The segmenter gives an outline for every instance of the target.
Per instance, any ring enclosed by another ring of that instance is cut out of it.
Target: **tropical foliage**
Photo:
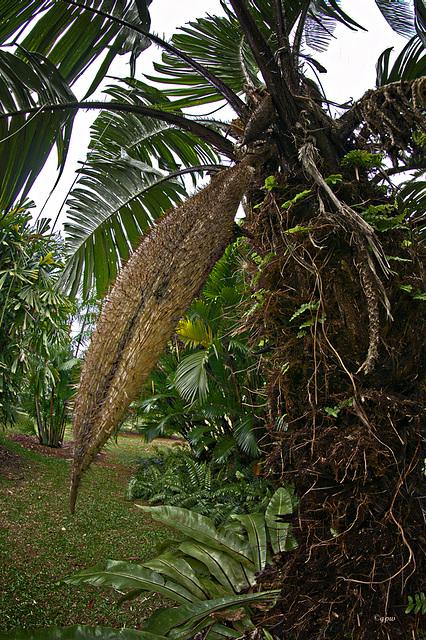
[[[183,605],[173,609],[160,609],[144,624],[144,630],[163,636],[183,639],[205,629],[215,637],[237,637],[254,626],[251,620],[251,608],[275,599],[279,592],[260,592],[256,587],[255,572],[263,571],[273,554],[281,553],[293,547],[295,543],[289,534],[289,524],[277,522],[277,516],[292,513],[294,502],[290,493],[282,488],[276,491],[270,500],[264,515],[257,512],[244,515],[234,516],[234,523],[217,529],[210,519],[191,511],[176,507],[140,507],[155,519],[174,528],[186,537],[179,542],[177,550],[164,552],[156,558],[140,565],[114,561],[108,561],[105,567],[100,565],[83,571],[67,579],[67,583],[76,584],[86,582],[99,586],[109,586],[119,590],[131,589],[120,601],[132,599],[149,590],[165,595]]]
[[[216,526],[227,523],[234,513],[264,512],[273,492],[273,484],[260,477],[261,463],[243,465],[234,457],[225,463],[201,462],[187,451],[174,447],[170,452],[144,458],[139,461],[136,473],[130,478],[126,494],[127,499],[143,499],[152,504],[162,504],[182,507],[210,518]]]
[[[26,379],[33,403],[33,412],[38,405],[38,422],[40,439],[44,443],[52,443],[58,437],[53,434],[57,425],[50,402],[57,398],[59,375],[58,371],[65,361],[59,366],[58,357],[70,340],[71,303],[58,288],[57,281],[63,267],[59,260],[60,246],[56,240],[49,235],[49,222],[44,220],[32,225],[31,216],[27,211],[16,209],[4,215],[0,221],[0,301],[1,313],[0,320],[1,384],[0,411],[4,423],[13,421],[26,393]],[[45,432],[42,415],[47,415],[40,406],[40,400],[47,386],[49,389],[49,429],[52,433],[50,440]],[[57,431],[60,436],[62,427]]]
[[[63,442],[66,425],[71,421],[70,401],[73,394],[76,377],[75,368],[81,361],[73,356],[71,340],[66,343],[60,346],[53,344],[49,345],[49,357],[44,358],[35,353],[31,358],[27,375],[27,386],[22,390],[21,399],[21,408],[34,420],[40,444],[59,448]]]
[[[282,591],[278,603],[262,620],[277,637],[297,638],[341,637],[391,639],[424,634],[425,617],[401,616],[409,594],[424,593],[426,569],[424,552],[425,436],[424,392],[425,366],[424,172],[426,15],[423,1],[377,0],[376,4],[391,27],[412,40],[393,64],[389,50],[379,60],[377,87],[331,117],[328,101],[312,78],[325,70],[314,57],[330,43],[337,22],[351,29],[361,28],[335,0],[229,0],[222,17],[207,17],[189,24],[169,44],[150,34],[149,39],[164,48],[163,59],[145,85],[131,77],[110,88],[108,102],[78,102],[70,86],[103,47],[108,47],[107,61],[91,85],[95,86],[109,63],[133,34],[134,56],[147,40],[147,4],[141,0],[125,6],[118,0],[55,3],[22,1],[1,4],[0,41],[14,46],[0,58],[0,87],[2,163],[0,167],[2,207],[12,209],[18,197],[25,195],[51,147],[56,143],[62,168],[74,114],[79,107],[103,110],[94,126],[91,151],[70,200],[71,211],[67,223],[69,257],[63,279],[69,290],[89,296],[95,283],[99,295],[147,228],[186,194],[183,174],[200,175],[235,162],[212,179],[211,184],[163,217],[132,254],[110,294],[86,357],[75,411],[78,447],[74,469],[72,505],[84,470],[126,414],[180,320],[233,235],[233,218],[244,193],[247,231],[256,260],[246,321],[254,347],[266,348],[261,362],[268,399],[265,423],[270,437],[269,470],[277,482],[291,482],[301,499],[294,525],[299,546],[285,555],[272,583]],[[231,106],[236,117],[227,123],[192,115],[194,105],[222,106]],[[154,628],[172,634],[171,624],[183,631],[182,618],[155,618]],[[415,169],[414,181],[401,188],[393,179]],[[395,618],[392,625],[381,624],[381,611]],[[187,355],[207,358],[208,346]],[[42,12],[36,25],[29,24],[36,10]],[[214,354],[208,364],[224,362]],[[195,609],[182,611],[185,620]],[[271,575],[260,577],[271,585]]]

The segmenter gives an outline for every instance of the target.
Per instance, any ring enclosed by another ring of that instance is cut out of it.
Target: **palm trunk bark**
[[[271,255],[261,273],[264,304],[250,315],[254,338],[275,346],[264,358],[271,409],[269,420],[272,441],[280,442],[268,458],[268,475],[293,487],[300,500],[299,508],[290,518],[298,549],[281,555],[260,579],[266,588],[282,587],[282,597],[260,622],[278,638],[339,640],[346,637],[361,640],[421,637],[426,625],[426,616],[405,613],[409,597],[426,590],[426,481],[425,352],[426,316],[425,301],[410,294],[426,290],[424,246],[415,243],[407,228],[395,222],[397,211],[389,212],[389,229],[357,241],[337,212],[327,190],[313,185],[306,169],[285,182],[281,173],[274,174],[279,187],[265,198],[264,191],[252,192],[252,204],[264,203],[253,210],[249,227],[259,256]],[[343,207],[362,201],[365,212],[370,205],[393,205],[370,184],[367,173],[344,170],[338,196]],[[391,258],[392,272],[384,273],[377,262],[373,271],[366,275],[368,260],[374,261],[373,244]],[[289,205],[290,200],[305,190],[306,197]]]

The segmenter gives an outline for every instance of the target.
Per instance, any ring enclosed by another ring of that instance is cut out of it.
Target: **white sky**
[[[335,34],[336,38],[332,41],[327,52],[314,55],[328,70],[328,74],[321,74],[320,78],[328,97],[337,102],[344,102],[351,98],[357,101],[367,89],[374,87],[375,81],[375,65],[380,54],[389,46],[394,46],[397,54],[407,41],[393,32],[382,17],[373,0],[341,0],[342,9],[363,26],[368,27],[369,31],[352,31],[340,25],[336,28]],[[215,14],[223,14],[219,0],[153,0],[150,6],[151,22],[151,30],[161,36],[170,37],[177,27],[206,13]],[[85,160],[91,122],[96,117],[95,113],[81,113],[76,117],[67,168],[57,188],[43,211],[43,217],[55,218],[73,181],[78,162]],[[53,151],[40,177],[29,194],[36,204],[35,215],[39,213],[56,179],[56,151]],[[157,47],[152,46],[139,57],[136,76],[150,72],[153,58],[158,60],[162,54]],[[128,66],[120,59],[110,70],[110,75],[121,76],[128,76]],[[78,84],[73,88],[79,99],[84,93],[84,88],[79,88]],[[65,207],[60,216],[61,223],[65,218]]]

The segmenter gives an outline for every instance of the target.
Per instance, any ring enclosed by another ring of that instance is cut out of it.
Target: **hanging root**
[[[252,179],[257,158],[248,157],[237,165],[223,171],[205,188],[166,215],[143,240],[120,273],[102,312],[84,361],[74,407],[75,445],[70,498],[70,507],[73,514],[79,484],[83,473],[124,418],[130,404],[136,397],[158,359],[179,320],[203,285],[208,274],[232,238],[234,219],[241,199]]]
[[[299,158],[305,170],[326,193],[336,208],[335,216],[343,226],[351,235],[351,242],[355,245],[357,252],[357,260],[356,265],[359,272],[362,286],[366,297],[369,320],[369,348],[365,361],[357,371],[367,373],[372,370],[378,357],[379,329],[379,303],[380,299],[387,312],[388,317],[392,319],[390,312],[390,304],[383,284],[377,273],[374,263],[367,249],[368,245],[385,275],[389,275],[390,271],[389,264],[372,226],[367,223],[359,214],[345,203],[339,200],[326,182],[316,166],[316,160],[318,156],[318,152],[312,143],[306,143],[299,149]]]

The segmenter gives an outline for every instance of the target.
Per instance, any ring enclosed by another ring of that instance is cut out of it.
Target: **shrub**
[[[242,465],[238,460],[221,465],[197,461],[192,454],[179,448],[167,454],[156,452],[153,457],[140,459],[138,470],[129,482],[126,492],[127,499],[143,499],[152,504],[159,503],[186,508],[211,518],[216,526],[228,522],[232,514],[242,514],[255,511],[264,512],[273,492],[273,484],[254,475],[252,465]]]

